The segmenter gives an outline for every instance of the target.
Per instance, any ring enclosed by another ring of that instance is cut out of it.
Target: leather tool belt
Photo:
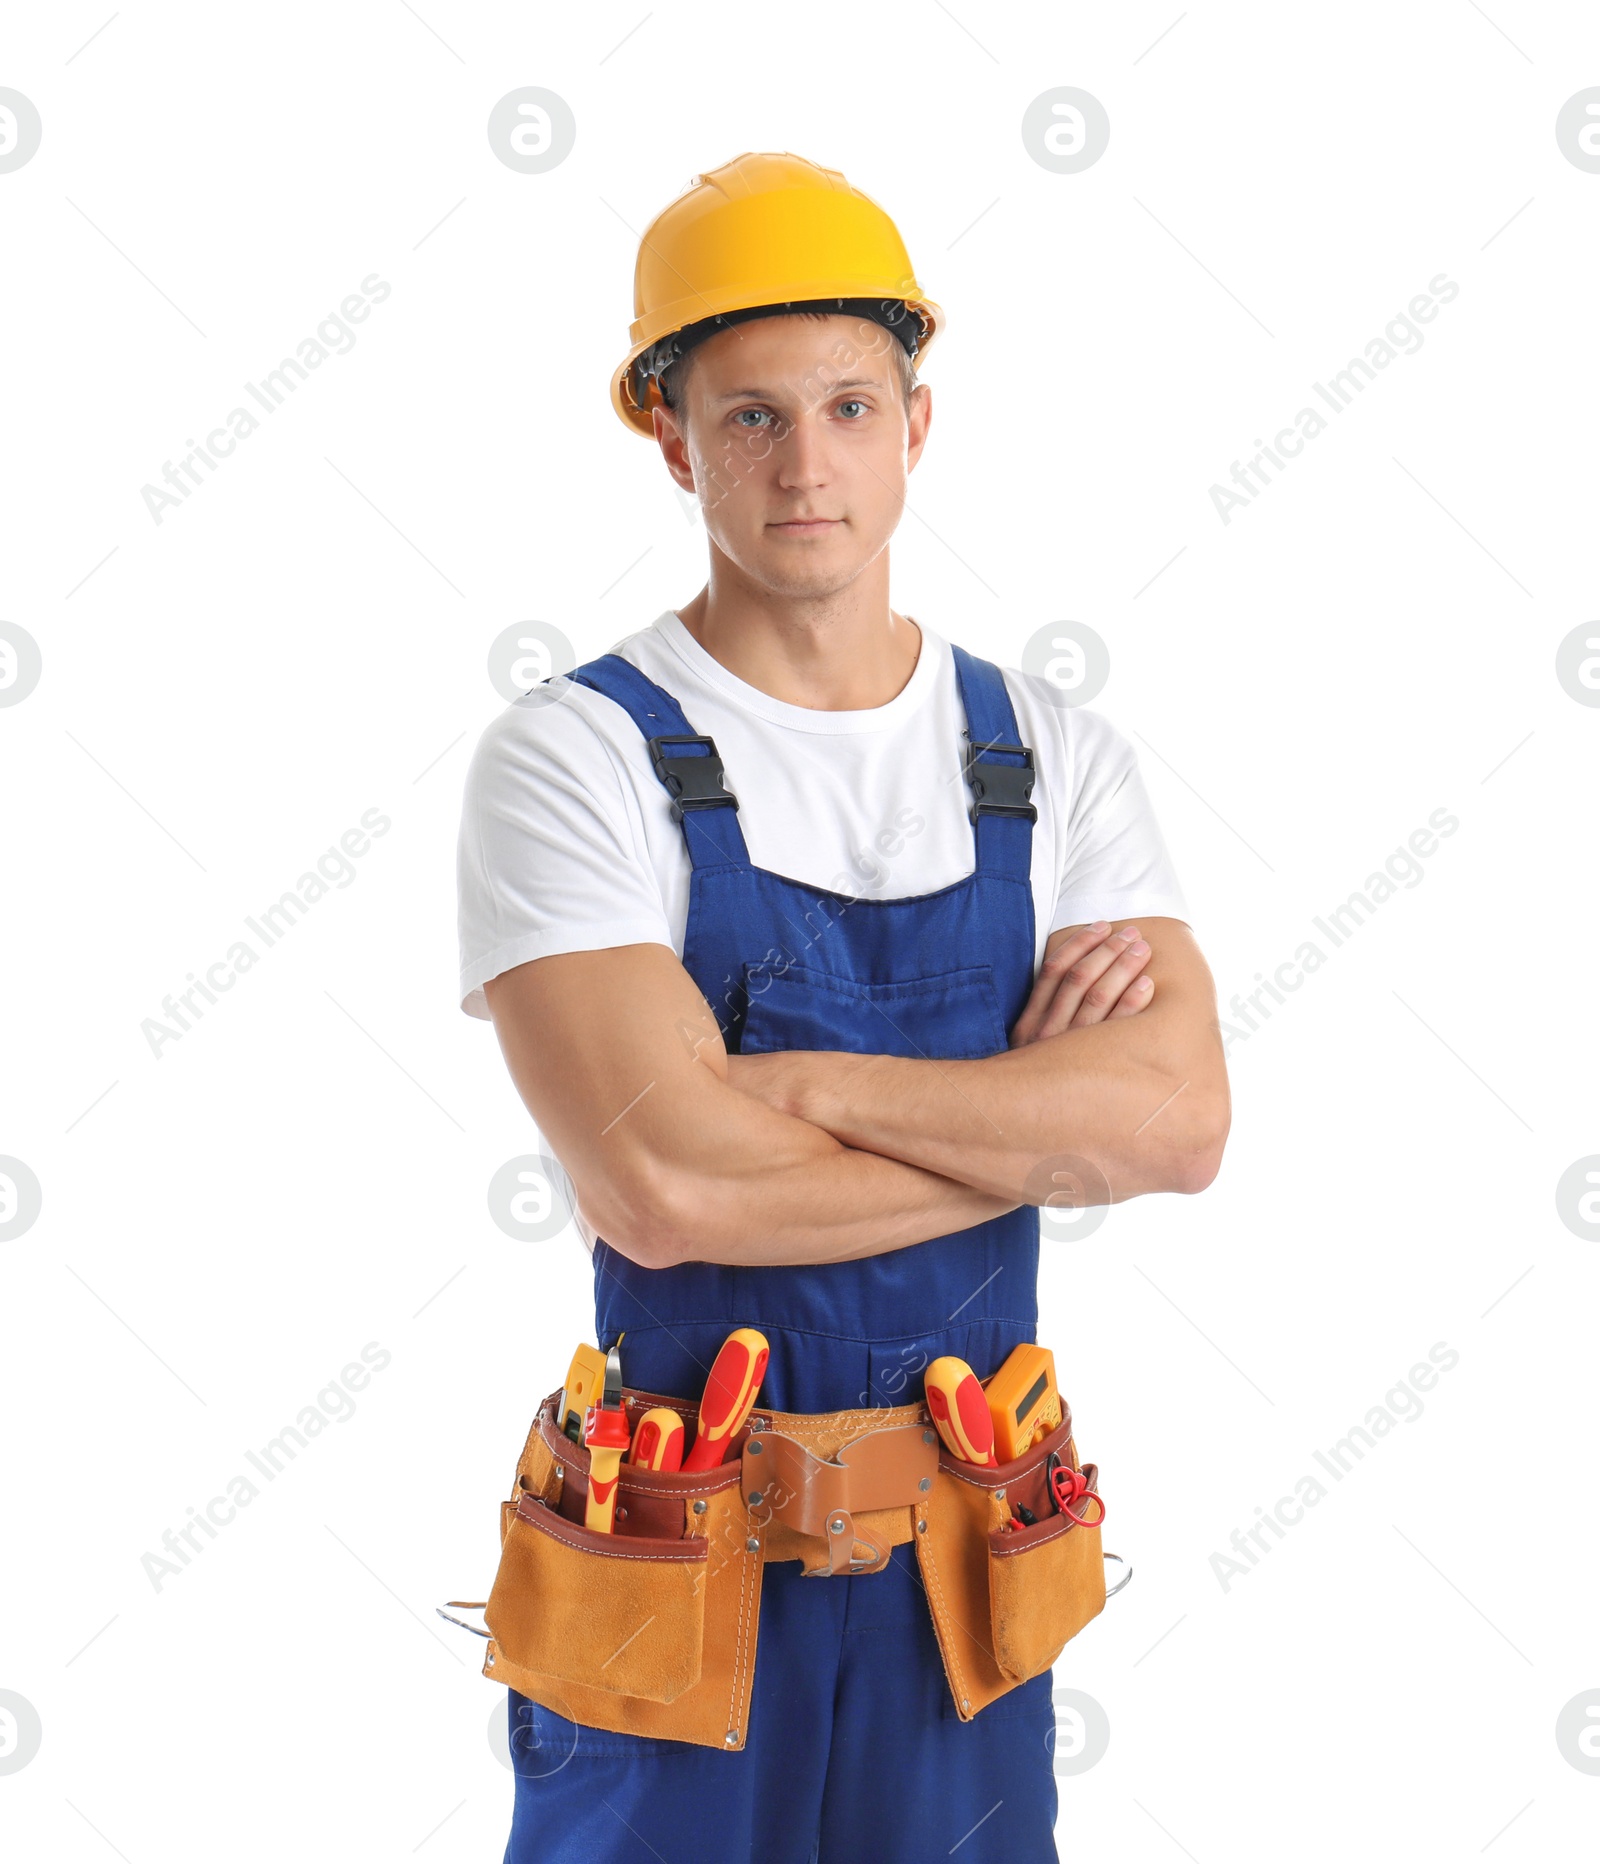
[[[573,1721],[604,1730],[683,1740],[736,1752],[745,1745],[765,1563],[798,1558],[807,1577],[862,1576],[884,1569],[895,1546],[913,1541],[957,1714],[968,1720],[998,1696],[1051,1666],[1068,1640],[1104,1607],[1106,1593],[1097,1504],[1057,1511],[1048,1478],[1052,1462],[1072,1468],[1096,1488],[1097,1468],[1078,1463],[1067,1405],[1060,1424],[1016,1461],[988,1469],[955,1459],[940,1440],[923,1403],[815,1414],[754,1409],[721,1465],[702,1472],[658,1472],[622,1463],[612,1533],[584,1525],[589,1451],[559,1431],[559,1390],[541,1403],[518,1464],[513,1494],[501,1504],[501,1559],[484,1612],[488,1643],[482,1673]],[[674,1409],[692,1426],[695,1401],[624,1388],[629,1428],[652,1406]],[[1027,1527],[1013,1524],[1012,1503],[1023,1503],[1038,1519]]]

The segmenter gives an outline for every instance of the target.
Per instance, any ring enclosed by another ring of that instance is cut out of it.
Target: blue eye
[[[867,404],[857,399],[854,398],[841,405],[841,411],[850,406],[854,406],[865,409]]]
[[[747,414],[762,415],[767,415],[771,411],[754,408],[748,408],[737,411],[735,418],[736,422],[741,422],[743,416]]]

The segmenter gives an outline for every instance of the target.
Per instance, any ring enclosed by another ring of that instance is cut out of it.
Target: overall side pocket
[[[558,1680],[667,1704],[700,1679],[705,1600],[706,1539],[595,1532],[526,1493],[509,1514],[501,1558],[483,1618],[500,1648],[514,1665]]]

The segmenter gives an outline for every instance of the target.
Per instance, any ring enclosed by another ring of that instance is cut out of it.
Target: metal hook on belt
[[[821,1577],[846,1575],[875,1569],[883,1563],[886,1551],[856,1534],[851,1513],[841,1509],[830,1515],[826,1523],[829,1560],[828,1566],[805,1569],[803,1576]],[[865,1548],[872,1557],[865,1559],[857,1558],[856,1548]]]

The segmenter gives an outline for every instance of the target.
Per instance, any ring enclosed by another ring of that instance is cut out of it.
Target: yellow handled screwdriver
[[[930,1363],[925,1373],[925,1399],[930,1414],[946,1445],[956,1458],[984,1466],[995,1466],[994,1427],[984,1388],[968,1364],[957,1356],[943,1356]]]

